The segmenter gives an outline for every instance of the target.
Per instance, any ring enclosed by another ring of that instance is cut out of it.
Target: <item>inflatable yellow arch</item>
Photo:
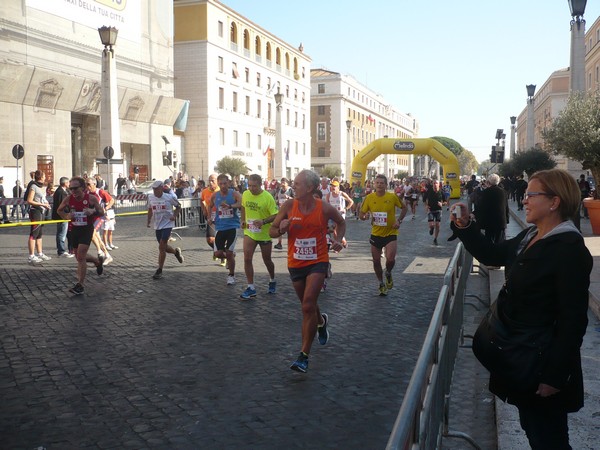
[[[429,155],[441,164],[443,168],[443,178],[442,183],[449,181],[452,188],[451,198],[460,198],[459,164],[455,155],[441,143],[431,138],[407,139],[383,138],[374,141],[360,151],[354,158],[352,163],[351,182],[360,181],[364,187],[368,164],[381,154]]]

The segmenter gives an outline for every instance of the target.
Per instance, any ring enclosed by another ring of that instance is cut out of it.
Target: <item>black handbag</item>
[[[502,379],[514,389],[520,391],[527,391],[536,390],[539,384],[542,370],[554,330],[552,325],[536,326],[521,324],[505,316],[501,319],[498,314],[496,301],[482,320],[473,338],[473,352],[482,365],[492,374]],[[504,287],[499,296],[505,294]]]

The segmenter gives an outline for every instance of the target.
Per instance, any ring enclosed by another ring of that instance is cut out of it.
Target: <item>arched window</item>
[[[262,53],[261,45],[261,41],[259,36],[258,35],[255,39],[255,53],[260,56]]]
[[[236,22],[231,22],[230,33],[230,39],[231,43],[237,44],[238,40],[237,25],[234,23]]]
[[[295,78],[298,79],[298,62],[297,58],[294,57],[293,62],[293,73]]]
[[[244,30],[243,35],[243,39],[244,49],[249,50],[250,50],[250,35],[248,31],[249,30]]]
[[[277,48],[276,49],[276,61],[275,59],[276,65],[281,65],[281,51],[279,47]]]
[[[288,53],[286,51],[285,56],[285,69],[289,71],[290,69],[290,57]]]
[[[272,50],[270,42],[267,42],[266,47],[266,58],[269,62],[270,61],[272,60]]]

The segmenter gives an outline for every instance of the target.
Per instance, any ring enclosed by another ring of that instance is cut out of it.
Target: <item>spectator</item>
[[[498,186],[500,179],[497,174],[491,174],[488,178],[489,187],[483,189],[479,200],[476,205],[475,214],[480,228],[485,230],[485,235],[492,243],[499,243],[505,241],[505,231],[509,218],[509,211],[506,192],[502,188]]]
[[[15,185],[13,188],[13,198],[16,199],[21,199],[23,194],[23,191],[20,180],[16,180]],[[24,219],[26,215],[26,206],[24,202],[20,204],[21,211],[21,215]],[[19,207],[20,206],[15,204],[12,208],[11,213],[11,218],[15,218],[15,213]]]
[[[581,194],[581,208],[583,211],[583,217],[585,218],[589,218],[589,214],[588,213],[587,208],[584,207],[583,203],[583,199],[587,198],[590,194],[590,186],[589,182],[585,179],[585,175],[581,173],[579,180],[578,179],[578,184]]]
[[[69,181],[68,177],[61,177],[59,181],[59,185],[53,194],[53,200],[51,216],[52,220],[63,220],[61,216],[58,213],[58,208],[66,197],[69,195],[68,189]],[[56,245],[58,257],[65,257],[70,258],[76,256],[69,252],[66,245],[66,241],[68,228],[68,221],[57,223],[56,236]]]
[[[9,219],[8,220],[7,210],[7,206],[5,205],[0,205],[0,209],[2,213],[4,223],[11,223]],[[0,199],[4,199],[6,198],[4,192],[3,180],[4,180],[3,176],[0,176]]]

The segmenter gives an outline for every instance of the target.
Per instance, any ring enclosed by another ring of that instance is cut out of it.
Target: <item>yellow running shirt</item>
[[[374,236],[384,237],[398,234],[398,229],[392,227],[396,221],[396,207],[403,208],[403,203],[394,193],[386,192],[383,196],[379,196],[374,192],[365,197],[361,209],[362,213],[370,212],[372,221],[372,230],[371,234]]]

